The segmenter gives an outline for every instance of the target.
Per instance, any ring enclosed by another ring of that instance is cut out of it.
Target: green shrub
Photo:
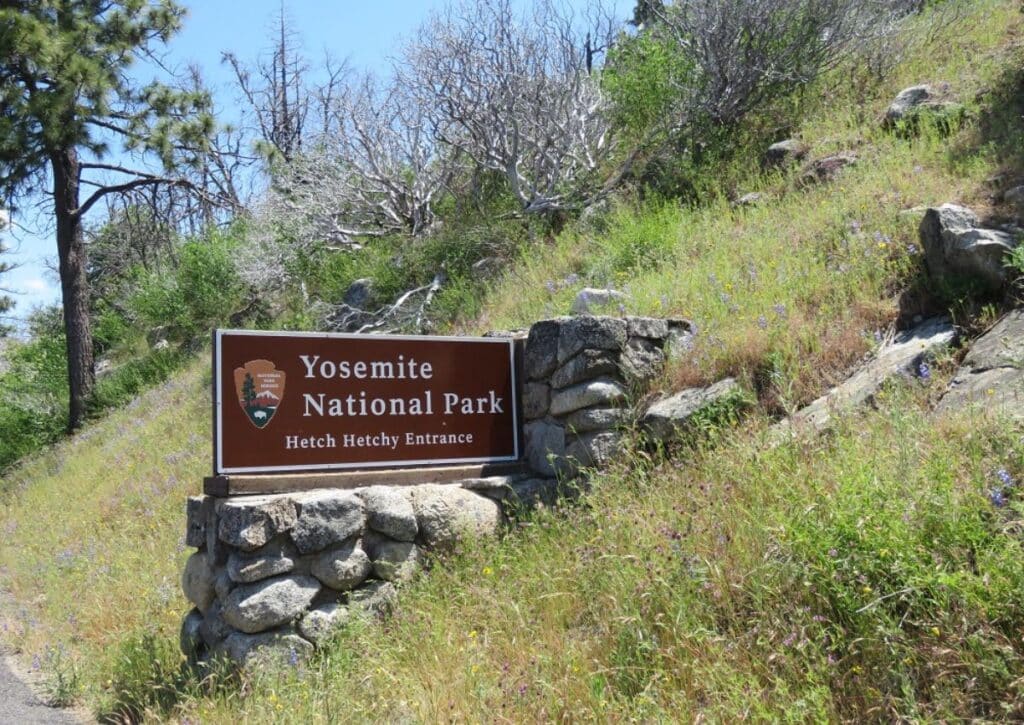
[[[247,290],[237,273],[233,258],[238,248],[237,238],[229,232],[213,231],[204,238],[186,241],[178,251],[178,264],[172,270],[144,273],[140,281],[140,288],[128,303],[142,322],[149,327],[166,327],[170,337],[184,342],[208,333],[211,328],[228,323],[231,315],[243,308]]]

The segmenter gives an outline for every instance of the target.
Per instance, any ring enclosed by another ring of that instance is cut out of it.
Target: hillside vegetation
[[[763,171],[760,153],[778,134],[752,123],[736,132],[736,150],[708,169],[699,198],[686,200],[638,187],[533,244],[521,225],[504,237],[505,269],[491,284],[456,274],[439,299],[437,325],[460,333],[513,328],[566,312],[583,286],[609,286],[629,293],[622,312],[692,318],[700,330],[690,355],[677,359],[656,386],[667,391],[733,373],[757,396],[758,407],[736,425],[711,426],[699,440],[668,458],[634,450],[595,478],[582,502],[526,516],[502,541],[469,541],[402,589],[398,613],[383,623],[354,622],[307,665],[243,675],[192,672],[178,653],[178,626],[188,608],[177,583],[185,558],[183,505],[209,470],[209,374],[202,358],[72,438],[23,461],[6,475],[0,488],[0,570],[12,604],[3,608],[4,637],[47,674],[55,701],[82,698],[101,718],[185,722],[298,722],[770,721],[1024,719],[1024,443],[1018,426],[979,411],[938,418],[930,410],[954,369],[957,351],[940,356],[925,377],[896,381],[877,396],[872,409],[843,417],[826,436],[768,445],[771,423],[841,380],[887,330],[918,315],[948,310],[967,334],[992,322],[1003,301],[976,300],[964,290],[935,290],[925,282],[913,207],[956,201],[997,216],[988,180],[1024,174],[1024,57],[1019,6],[999,0],[960,4],[952,22],[928,10],[905,25],[904,59],[882,80],[867,81],[863,68],[840,65],[786,103],[791,130],[820,156],[850,150],[858,159],[833,182],[801,188],[798,170]],[[879,121],[896,92],[914,83],[946,81],[967,115],[952,125],[923,123],[914,135],[885,132]],[[388,267],[391,248],[324,266],[310,284],[333,285]],[[426,241],[409,258],[429,270],[441,243]],[[491,237],[466,235],[466,257],[493,249]],[[755,206],[734,206],[729,200],[752,190],[764,195]],[[287,311],[280,324],[301,327],[302,317]]]

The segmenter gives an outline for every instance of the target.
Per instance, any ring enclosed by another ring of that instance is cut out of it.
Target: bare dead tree
[[[529,16],[516,15],[509,0],[482,3],[465,1],[434,16],[419,32],[416,40],[408,45],[395,71],[400,83],[420,97],[420,107],[429,110],[433,135],[455,153],[469,159],[478,168],[500,173],[525,212],[549,212],[586,205],[606,186],[596,177],[614,149],[598,80],[588,71],[597,49],[608,47],[618,29],[608,13],[598,13],[582,22],[548,0],[537,2]]]
[[[244,276],[265,289],[292,258],[318,249],[355,251],[369,238],[393,234],[416,236],[425,233],[435,221],[434,203],[461,169],[458,156],[435,141],[427,113],[417,97],[395,82],[380,89],[369,75],[343,93],[335,86],[334,104],[328,120],[332,132],[320,135],[308,150],[279,169],[273,184],[257,210],[255,235],[262,251],[249,256]]]
[[[738,120],[776,94],[809,83],[842,60],[851,48],[882,29],[893,15],[904,11],[905,0],[679,0],[664,9],[649,5],[658,21],[656,30],[669,33],[694,65],[695,71],[685,87],[678,88],[678,107],[683,119],[701,117],[720,125],[728,125]]]
[[[311,67],[302,53],[299,38],[290,28],[283,5],[275,21],[272,52],[257,59],[251,66],[244,63],[232,52],[223,52],[222,58],[232,69],[239,89],[260,137],[259,147],[265,156],[279,158],[289,162],[303,151],[304,145],[324,129],[328,113],[347,74],[346,64],[333,61],[329,56],[325,60],[326,80],[320,84],[311,83]]]

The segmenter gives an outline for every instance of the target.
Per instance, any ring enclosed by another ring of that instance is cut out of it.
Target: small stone
[[[1024,218],[1024,185],[1020,185],[1009,189],[1004,192],[1002,196],[1004,202],[1012,206],[1014,211],[1018,217]]]
[[[314,649],[311,643],[296,634],[290,628],[279,632],[267,632],[260,634],[233,633],[224,641],[219,649],[240,667],[246,669],[269,667],[287,667],[307,660],[313,653]]]
[[[377,578],[387,581],[404,581],[412,577],[420,567],[420,549],[414,544],[409,542],[387,541],[381,541],[374,547],[373,556],[373,572]]]
[[[668,319],[669,332],[664,345],[664,351],[667,357],[680,358],[686,355],[693,349],[696,333],[696,329],[692,322],[682,319]]]
[[[191,554],[185,565],[182,577],[182,588],[186,598],[198,608],[204,614],[216,597],[214,585],[216,574],[213,568],[209,564],[206,554],[202,551]]]
[[[629,409],[617,408],[590,408],[572,412],[565,420],[565,427],[567,431],[578,433],[614,429],[628,423],[631,417]]]
[[[610,317],[580,316],[566,319],[561,328],[558,338],[557,355],[557,363],[561,365],[582,350],[587,349],[619,351],[624,347],[627,339],[626,322],[622,319]]]
[[[410,488],[410,494],[417,517],[422,542],[429,548],[439,548],[454,545],[462,535],[481,536],[494,536],[499,532],[503,522],[500,506],[495,501],[456,485],[424,484]]]
[[[557,479],[551,478],[529,478],[513,484],[511,494],[506,500],[506,504],[512,508],[513,512],[533,510],[542,506],[553,507],[557,502],[560,491]]]
[[[771,144],[765,152],[765,163],[770,166],[781,166],[785,164],[803,160],[810,151],[810,147],[797,139],[788,139]]]
[[[738,197],[733,203],[733,207],[746,207],[758,205],[762,202],[764,194],[757,192],[749,192]]]
[[[233,590],[236,584],[231,578],[225,566],[219,569],[216,577],[214,581],[214,587],[217,598],[222,600],[226,598],[232,589]]]
[[[899,92],[887,110],[885,117],[885,125],[891,125],[904,118],[911,109],[936,99],[938,95],[935,89],[928,85],[924,84],[906,88]]]
[[[742,390],[734,378],[727,378],[708,387],[687,389],[652,404],[641,418],[641,424],[652,437],[666,443],[676,440],[681,430],[685,429],[692,416],[709,405],[736,395]]]
[[[282,576],[238,587],[232,591],[223,604],[223,617],[228,624],[239,631],[249,633],[262,632],[292,621],[307,608],[321,589],[320,583],[315,579],[305,576]]]
[[[204,617],[199,630],[200,635],[204,643],[209,647],[215,647],[231,634],[235,631],[223,620],[223,608],[220,602],[214,602]]]
[[[341,542],[360,532],[365,524],[364,505],[360,498],[351,492],[331,491],[323,491],[305,495],[297,500],[298,515],[291,532],[291,536],[300,553],[305,554],[320,551],[330,546]]]
[[[393,583],[381,581],[372,581],[349,593],[348,598],[349,607],[352,614],[382,618],[386,616],[392,612],[397,603],[397,591]]]
[[[357,490],[356,495],[364,502],[368,527],[400,541],[414,541],[418,531],[415,512],[407,496],[401,491],[393,487],[381,486],[375,486]]]
[[[857,161],[857,155],[850,153],[839,153],[815,160],[806,166],[800,175],[800,184],[806,187],[817,184],[833,182],[846,167],[854,165]]]
[[[614,431],[597,432],[587,433],[577,436],[570,436],[570,442],[566,450],[566,457],[578,467],[600,467],[606,465],[621,451],[622,433]]]
[[[660,374],[664,367],[665,355],[662,350],[649,340],[641,338],[633,338],[627,344],[627,348],[621,356],[620,366],[625,380],[632,385],[643,385],[647,384]]]
[[[528,380],[540,380],[549,376],[555,369],[558,363],[557,359],[558,343],[561,327],[565,318],[561,320],[544,320],[533,324],[530,328],[524,350],[524,371]]]
[[[579,409],[596,406],[609,407],[617,403],[624,403],[627,398],[626,390],[616,381],[605,378],[585,382],[559,391],[553,396],[550,407],[550,414],[554,416],[560,416]]]
[[[661,340],[667,337],[669,333],[669,321],[663,318],[657,318],[633,316],[624,318],[627,324],[627,333],[629,337],[640,337],[655,340]]]
[[[547,413],[550,400],[550,387],[546,384],[538,382],[527,382],[523,388],[522,400],[523,404],[523,414],[526,420],[531,420],[544,417]]]
[[[320,645],[345,626],[351,616],[347,607],[336,602],[329,602],[309,611],[299,622],[299,631],[304,638],[310,641],[315,645]]]
[[[227,564],[227,570],[230,577],[235,583],[249,583],[273,576],[290,572],[294,569],[297,553],[292,545],[286,540],[276,539],[252,553],[231,552]]]
[[[220,540],[234,547],[247,551],[252,551],[264,545],[275,536],[288,531],[296,523],[296,506],[290,498],[282,496],[260,496],[241,499],[221,500],[217,505],[217,514],[219,519],[218,532]]]
[[[369,558],[359,542],[355,539],[331,548],[318,555],[312,562],[311,573],[325,585],[339,591],[344,591],[357,586],[369,576],[372,566]]]
[[[179,644],[181,652],[188,658],[192,658],[198,655],[203,645],[203,641],[200,634],[200,629],[203,619],[202,613],[194,607],[186,616],[183,620],[179,636]]]
[[[343,296],[342,302],[350,307],[363,310],[367,309],[372,299],[374,288],[373,280],[369,278],[362,278],[354,281],[350,284]]]
[[[524,474],[515,474],[506,476],[496,476],[481,478],[470,478],[459,481],[459,485],[468,490],[490,494],[494,492],[507,492],[512,484],[521,479],[524,478]]]
[[[215,504],[213,497],[203,495],[203,496],[189,496],[186,505],[186,532],[185,541],[187,547],[201,548],[206,545],[207,535],[206,529],[214,514]]]
[[[556,389],[561,389],[582,381],[594,379],[604,375],[617,373],[619,358],[616,352],[601,350],[585,349],[565,362],[562,366],[557,369],[551,377],[551,385]]]
[[[528,422],[524,427],[524,436],[526,457],[531,468],[535,471],[546,476],[554,476],[558,474],[558,460],[564,457],[565,449],[565,432],[562,426],[542,420]]]
[[[589,314],[624,303],[629,299],[625,293],[612,289],[584,288],[576,296],[571,307],[571,313],[576,315]]]

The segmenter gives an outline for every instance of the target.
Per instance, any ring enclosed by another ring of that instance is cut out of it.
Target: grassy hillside
[[[797,130],[816,155],[853,150],[859,161],[831,185],[799,191],[795,173],[763,175],[753,156],[727,171],[734,187],[702,207],[624,202],[525,254],[484,300],[482,316],[456,325],[465,331],[522,325],[565,311],[580,287],[610,285],[630,292],[627,312],[690,316],[701,328],[692,358],[677,362],[659,385],[667,389],[733,372],[758,393],[761,404],[739,429],[714,431],[702,446],[661,462],[636,452],[597,480],[584,506],[533,516],[502,542],[473,542],[404,590],[398,616],[380,626],[354,625],[307,668],[234,680],[189,678],[177,654],[177,628],[187,606],[176,583],[185,558],[183,504],[209,468],[208,375],[203,361],[77,436],[15,469],[2,483],[0,566],[16,606],[4,610],[5,637],[50,671],[56,696],[81,695],[99,714],[141,712],[156,720],[323,722],[354,721],[736,720],[1024,718],[1024,559],[1021,555],[1024,446],[1018,429],[1004,421],[970,416],[936,421],[929,411],[955,360],[940,360],[929,379],[898,382],[881,395],[875,410],[841,421],[833,435],[770,449],[761,443],[772,417],[817,395],[874,346],[874,336],[904,312],[950,307],[964,324],[994,313],[967,305],[957,293],[938,301],[924,288],[912,206],[956,200],[987,211],[988,177],[1022,171],[1021,16],[1015,3],[982,0],[950,26],[911,28],[921,35],[890,79],[867,90],[843,69],[803,100],[807,121]],[[944,80],[970,113],[964,126],[948,137],[933,127],[908,140],[882,132],[878,119],[900,87]],[[764,205],[734,210],[724,196],[730,192],[763,191]],[[989,494],[1010,482],[1008,503]]]

